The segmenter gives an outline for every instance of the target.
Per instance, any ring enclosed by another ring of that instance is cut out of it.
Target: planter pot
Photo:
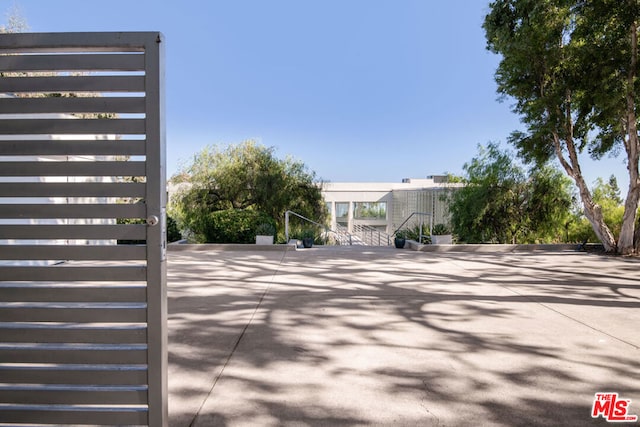
[[[314,240],[313,238],[303,238],[303,247],[306,248],[311,248],[313,244]]]
[[[274,241],[274,236],[266,235],[257,235],[256,238],[256,244],[259,245],[273,245]]]
[[[452,244],[452,237],[451,233],[446,235],[433,235],[431,236],[432,244]]]
[[[406,239],[402,238],[397,238],[397,236],[394,240],[395,247],[399,249],[403,249],[406,243]]]

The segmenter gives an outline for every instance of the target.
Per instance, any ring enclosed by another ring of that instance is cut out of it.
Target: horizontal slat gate
[[[0,425],[167,425],[167,373],[165,230],[165,184],[163,112],[163,51],[160,33],[86,33],[0,34]]]

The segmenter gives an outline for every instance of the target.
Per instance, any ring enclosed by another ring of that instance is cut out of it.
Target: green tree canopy
[[[515,99],[514,111],[520,114],[527,131],[512,133],[510,140],[523,158],[542,164],[554,156],[577,185],[585,214],[606,250],[627,253],[635,251],[633,239],[636,215],[640,193],[639,164],[640,147],[637,114],[640,85],[638,78],[638,35],[640,19],[640,2],[636,0],[596,0],[592,1],[566,0],[497,0],[492,2],[484,23],[488,49],[502,56],[495,75],[499,94]],[[584,151],[596,159],[607,153],[625,152],[630,184],[626,195],[624,217],[617,242],[604,218],[602,208],[594,199],[582,175],[579,156]]]
[[[460,241],[471,243],[531,243],[555,241],[561,236],[571,204],[570,181],[559,171],[549,166],[538,168],[528,174],[514,162],[513,156],[509,152],[500,150],[498,146],[492,143],[485,147],[479,147],[479,154],[463,166],[466,173],[464,178],[465,186],[452,193],[452,198],[450,208],[453,231]]]
[[[279,159],[275,157],[274,148],[267,148],[251,140],[222,149],[216,146],[208,146],[194,156],[192,163],[185,167],[170,180],[179,189],[172,199],[171,209],[183,228],[188,229],[204,240],[204,219],[210,217],[211,212],[230,210],[242,211],[251,210],[264,214],[281,227],[284,221],[285,210],[291,210],[320,222],[324,221],[326,214],[321,192],[321,186],[316,182],[315,173],[309,171],[305,164],[291,158]]]

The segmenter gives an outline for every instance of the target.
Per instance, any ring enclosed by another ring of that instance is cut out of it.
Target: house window
[[[359,219],[386,220],[387,216],[387,206],[386,202],[354,202],[354,218]]]
[[[349,202],[336,202],[335,205],[335,212],[336,224],[344,227],[348,227],[348,220]]]
[[[348,202],[339,202],[335,204],[335,210],[336,208],[335,217],[338,218],[347,218],[348,216],[349,204]]]

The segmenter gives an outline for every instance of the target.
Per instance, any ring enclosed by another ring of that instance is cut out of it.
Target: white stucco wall
[[[442,190],[457,187],[461,184],[447,184],[439,182],[435,177],[421,179],[410,178],[397,183],[371,182],[348,182],[324,183],[322,191],[325,200],[330,206],[331,226],[334,230],[337,225],[336,216],[336,203],[349,203],[349,232],[353,228],[353,224],[359,223],[380,228],[384,227],[386,232],[390,234],[413,212],[429,212],[433,214],[435,221],[444,221],[446,209],[438,197]],[[384,221],[372,219],[353,219],[353,202],[386,202],[387,210],[387,217]],[[407,203],[409,193],[418,203]],[[435,202],[430,202],[426,205],[426,200],[433,201],[435,196]]]

